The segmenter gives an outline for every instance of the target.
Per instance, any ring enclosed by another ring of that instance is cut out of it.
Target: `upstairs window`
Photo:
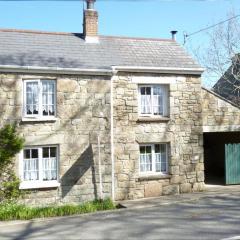
[[[35,118],[40,117],[52,117],[56,116],[56,84],[54,80],[25,80],[24,83],[24,116],[27,117],[31,117]]]
[[[140,85],[139,88],[139,114],[143,116],[158,116],[167,117],[169,113],[168,107],[169,109],[168,89],[168,85]]]

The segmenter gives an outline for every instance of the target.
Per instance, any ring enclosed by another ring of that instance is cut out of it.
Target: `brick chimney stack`
[[[93,42],[98,42],[98,13],[94,8],[94,4],[96,0],[86,0],[87,6],[87,7],[84,11],[83,28],[83,32],[86,42],[90,42],[95,43]]]

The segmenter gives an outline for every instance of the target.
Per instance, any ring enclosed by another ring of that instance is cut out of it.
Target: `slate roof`
[[[232,64],[222,76],[215,84],[212,89],[213,91],[222,97],[230,101],[238,106],[240,106],[240,83],[239,79],[240,71],[240,54],[236,54],[235,57],[235,62],[233,58],[233,60]]]
[[[185,51],[178,43],[172,40],[162,39],[151,39],[103,36],[99,36],[99,43],[86,43],[81,34],[69,33],[58,33],[2,29],[0,32],[0,65],[30,66],[47,67],[74,68],[103,69],[111,69],[111,66],[164,67],[189,68],[201,68]]]

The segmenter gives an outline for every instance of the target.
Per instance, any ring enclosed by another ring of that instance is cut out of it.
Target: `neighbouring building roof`
[[[216,83],[213,87],[212,90],[219,95],[228,100],[239,106],[240,106],[240,59],[240,54],[236,54],[236,55],[233,60],[232,64],[219,80]]]
[[[87,43],[83,38],[81,34],[69,33],[59,33],[47,32],[12,30],[0,30],[0,65],[5,66],[25,66],[70,68],[111,69],[112,66],[128,66],[145,67],[178,68],[199,69],[201,68],[185,51],[176,41],[169,39],[153,39],[135,38],[121,37],[99,36],[99,43]]]

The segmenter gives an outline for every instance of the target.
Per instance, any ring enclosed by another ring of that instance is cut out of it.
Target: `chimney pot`
[[[172,32],[171,30],[172,40],[176,41],[176,35],[178,31],[173,30]]]
[[[87,0],[87,9],[90,10],[94,10],[94,4],[96,0]]]

